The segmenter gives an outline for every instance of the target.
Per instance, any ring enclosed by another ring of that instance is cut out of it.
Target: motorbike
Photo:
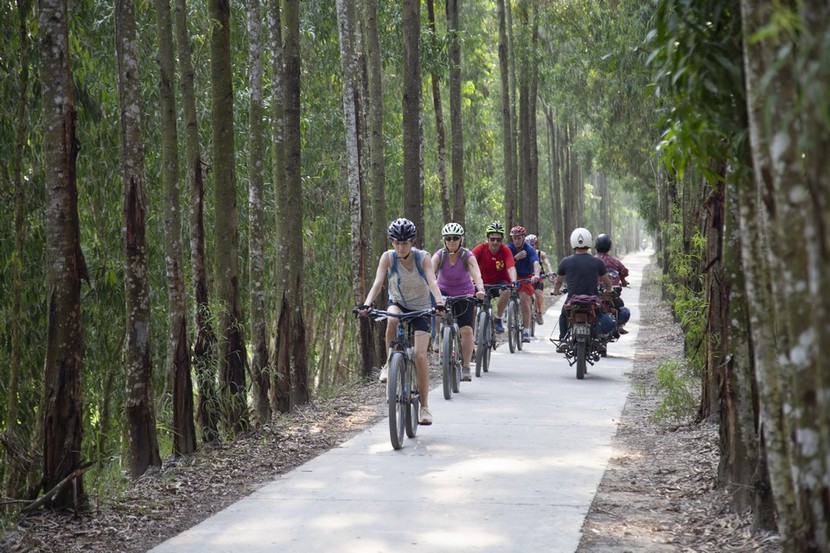
[[[613,305],[615,292],[598,292],[598,295],[574,295],[567,300],[564,306],[568,322],[568,331],[563,341],[559,343],[559,350],[563,352],[570,366],[576,365],[576,379],[584,379],[588,365],[592,365],[607,355],[607,344],[618,339],[619,335],[616,331],[616,310]]]

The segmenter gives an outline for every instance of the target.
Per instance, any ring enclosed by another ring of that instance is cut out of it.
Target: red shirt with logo
[[[515,266],[513,255],[508,246],[500,243],[499,248],[495,254],[491,252],[488,243],[480,243],[472,249],[472,254],[476,257],[481,273],[484,284],[497,284],[505,282],[510,283],[511,279],[507,269]]]

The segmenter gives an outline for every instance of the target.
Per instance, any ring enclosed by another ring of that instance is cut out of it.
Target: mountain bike
[[[524,324],[519,293],[519,287],[523,284],[531,282],[531,277],[516,280],[511,288],[510,299],[508,300],[507,313],[507,327],[509,349],[511,353],[522,350],[522,333],[524,329]],[[535,302],[535,298],[531,296],[531,300]]]
[[[462,348],[460,331],[453,312],[453,304],[477,299],[472,295],[463,295],[461,296],[444,296],[444,303],[446,307],[444,320],[441,324],[441,357],[443,392],[445,400],[451,399],[453,393],[459,393],[462,369]]]
[[[387,396],[390,438],[394,450],[402,449],[404,433],[410,438],[416,437],[419,418],[420,400],[414,356],[414,329],[411,323],[415,319],[425,316],[432,316],[435,312],[435,308],[404,313],[373,309],[367,309],[366,315],[377,321],[391,316],[399,320],[397,335],[390,345],[392,350],[388,363]],[[352,311],[359,312],[358,307]]]
[[[500,291],[511,287],[511,284],[501,284],[489,285],[485,284],[485,291],[486,297],[479,305],[476,317],[475,338],[476,350],[475,355],[476,367],[475,371],[476,377],[480,377],[482,372],[488,372],[491,354],[497,347],[496,336],[493,326],[492,307],[491,303],[492,299],[490,295],[492,290]]]

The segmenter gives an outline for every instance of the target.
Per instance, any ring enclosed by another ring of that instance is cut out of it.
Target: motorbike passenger
[[[628,287],[627,278],[629,274],[629,270],[620,260],[609,253],[612,246],[612,241],[609,235],[603,233],[598,235],[596,242],[595,248],[597,252],[596,257],[602,260],[605,264],[609,272],[613,287]],[[621,298],[614,302],[617,310],[617,331],[620,335],[629,333],[624,327],[630,318],[630,310],[624,306]]]
[[[577,228],[572,232],[570,240],[574,253],[560,260],[553,288],[553,295],[560,295],[563,283],[567,284],[568,299],[576,295],[583,295],[596,296],[598,279],[607,291],[611,292],[613,288],[604,262],[588,253],[594,242],[591,234],[586,228]],[[559,322],[559,335],[560,345],[557,349],[561,354],[566,348],[564,342],[568,329],[567,315],[563,304]],[[605,333],[613,331],[613,320],[609,314],[603,313],[596,319],[600,332]]]

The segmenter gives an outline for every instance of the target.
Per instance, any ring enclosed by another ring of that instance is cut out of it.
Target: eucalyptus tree
[[[47,284],[48,328],[45,364],[43,410],[43,489],[48,492],[81,466],[82,422],[81,372],[82,360],[81,323],[81,279],[88,279],[81,249],[77,205],[76,160],[78,144],[75,133],[76,117],[69,52],[68,8],[66,0],[44,0],[38,7],[40,80],[42,97],[43,155],[47,196],[46,225],[47,262],[45,267]],[[56,509],[73,505],[73,494],[84,495],[83,478],[78,474],[72,487],[63,487],[48,503]]]
[[[285,164],[284,171],[284,218],[281,223],[280,254],[286,265],[281,274],[282,279],[278,301],[278,337],[276,367],[276,374],[290,382],[290,407],[307,403],[310,395],[308,376],[308,358],[306,346],[306,329],[303,308],[303,232],[303,212],[301,166],[301,110],[300,101],[301,67],[300,44],[300,0],[284,0],[285,33],[284,38],[284,55],[285,59],[283,78],[285,94],[284,131]]]
[[[242,330],[243,326],[240,310],[239,276],[237,255],[239,243],[236,194],[233,97],[230,30],[230,4],[222,0],[209,0],[208,7],[210,16],[213,21],[210,34],[211,98],[211,118],[215,213],[216,219],[214,231],[216,295],[220,310],[219,321],[218,351],[225,421],[230,431],[237,434],[248,428],[246,377],[247,354]]]
[[[250,304],[252,355],[250,368],[254,387],[254,403],[259,424],[267,423],[270,419],[268,356],[266,328],[265,275],[265,261],[264,242],[266,233],[259,230],[267,228],[264,197],[265,167],[265,128],[264,123],[262,14],[259,0],[247,0],[247,24],[249,44],[250,87],[249,98],[249,211],[250,229],[248,234],[250,266]]]
[[[156,14],[159,42],[158,62],[159,66],[159,94],[162,132],[162,181],[164,193],[164,219],[165,253],[168,287],[168,331],[167,378],[173,382],[173,454],[180,455],[191,453],[196,450],[196,435],[194,421],[190,350],[187,323],[186,299],[184,285],[182,236],[178,181],[179,176],[178,134],[176,124],[175,66],[170,0],[156,0]]]
[[[437,59],[431,59],[430,72],[436,130],[437,150],[437,175],[439,183],[441,203],[441,210],[444,223],[453,220],[450,202],[450,192],[447,178],[446,155],[446,135],[440,85],[441,81],[439,69],[440,63]],[[434,0],[427,0],[428,23],[429,33],[429,45],[432,58],[439,57],[440,44],[437,33],[434,4]]]
[[[126,366],[127,400],[126,411],[130,449],[130,464],[132,477],[141,476],[149,466],[161,466],[157,436],[152,391],[152,368],[150,346],[150,313],[146,232],[146,206],[143,141],[141,135],[141,116],[138,65],[136,45],[135,8],[132,0],[117,0],[115,5],[116,43],[119,79],[119,103],[121,111],[121,161],[123,188],[125,261],[124,271],[126,306]]]
[[[519,98],[518,137],[518,154],[517,213],[518,221],[527,228],[538,232],[538,157],[536,123],[536,105],[538,78],[538,58],[536,52],[538,37],[538,25],[537,10],[535,6],[528,6],[527,2],[521,2],[518,7],[519,17],[519,38],[514,51],[518,57],[517,85]]]
[[[404,216],[412,220],[419,232],[419,241],[423,244],[425,237],[423,193],[423,149],[421,132],[422,126],[420,40],[421,27],[420,22],[420,0],[403,0],[402,26],[403,30],[403,94],[402,103],[403,125],[403,172],[404,194]]]
[[[830,136],[826,99],[830,90],[830,69],[825,62],[829,51],[830,13],[825,2],[809,1],[791,5],[777,5],[741,0],[747,111],[753,168],[753,190],[746,192],[747,200],[762,198],[760,214],[750,214],[750,204],[740,211],[747,229],[755,231],[744,250],[749,293],[758,303],[750,302],[751,316],[760,323],[752,327],[757,377],[761,400],[761,419],[769,453],[768,461],[784,550],[790,551],[824,551],[830,549],[830,504],[828,500],[830,465],[830,382],[825,365],[830,302],[826,298],[830,193],[828,147]],[[765,256],[755,257],[762,243],[769,246]],[[770,274],[775,277],[774,291],[770,283]],[[764,297],[758,293],[775,292]]]
[[[504,223],[507,228],[513,227],[517,214],[516,200],[517,192],[515,150],[513,135],[513,122],[510,77],[510,60],[508,54],[508,43],[507,20],[505,0],[497,0],[499,35],[499,41],[498,52],[501,81],[501,96],[502,132],[504,163],[504,190],[505,194],[504,209]]]
[[[461,77],[462,71],[461,40],[461,13],[460,0],[446,0],[446,7],[447,29],[449,37],[448,51],[449,59],[449,83],[451,148],[452,188],[454,196],[452,214],[452,219],[464,226],[466,225],[466,204],[464,162],[464,149],[462,113]]]
[[[199,124],[196,106],[196,97],[191,50],[191,42],[187,26],[187,0],[176,0],[174,15],[176,40],[181,81],[185,140],[185,158],[187,186],[189,193],[189,226],[191,273],[194,298],[193,317],[195,336],[193,343],[193,360],[198,388],[197,415],[201,428],[202,441],[209,442],[218,438],[219,413],[214,374],[216,338],[211,321],[207,276],[206,248],[204,222],[204,165],[199,137]]]

